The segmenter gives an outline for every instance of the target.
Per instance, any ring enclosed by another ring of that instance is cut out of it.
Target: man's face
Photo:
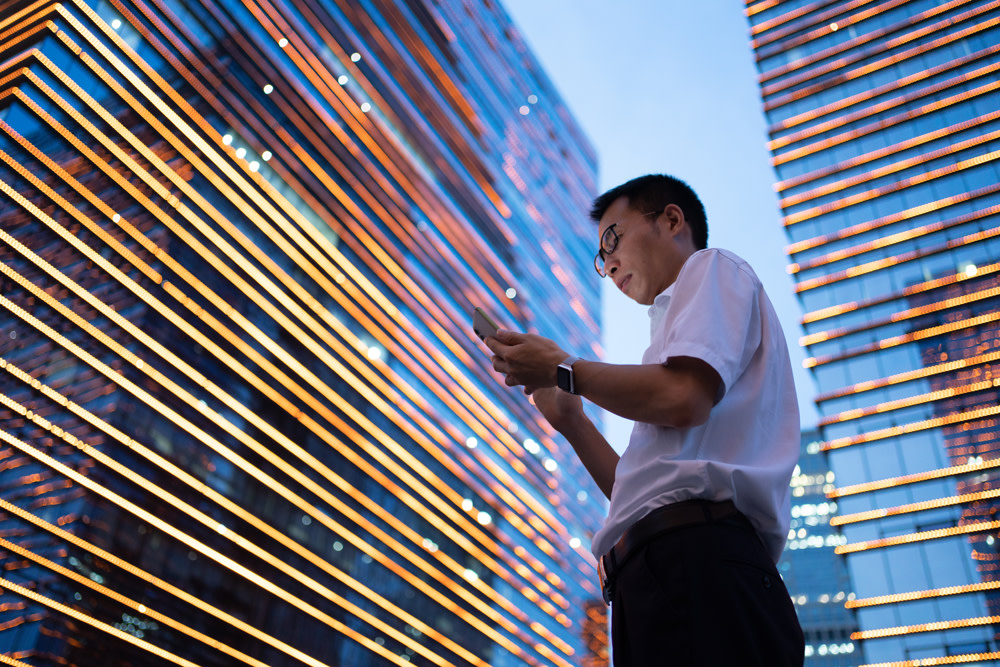
[[[690,234],[682,234],[686,227],[683,214],[677,206],[670,205],[661,211],[640,211],[630,207],[627,199],[623,197],[614,201],[600,221],[598,230],[604,261],[604,272],[626,296],[641,304],[651,305],[656,296],[673,283],[684,261],[690,253],[683,242],[685,238],[690,242]],[[610,253],[606,251],[610,243],[615,248]],[[614,246],[615,235],[618,242]]]

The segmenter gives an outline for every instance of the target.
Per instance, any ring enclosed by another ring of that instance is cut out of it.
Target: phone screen
[[[473,309],[472,320],[473,328],[475,332],[484,341],[486,337],[495,336],[499,327],[491,317],[479,306]]]

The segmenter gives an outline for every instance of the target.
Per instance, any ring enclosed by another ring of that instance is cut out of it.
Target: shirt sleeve
[[[665,317],[662,331],[655,333],[663,341],[658,360],[668,365],[671,358],[680,357],[696,358],[710,365],[719,375],[722,381],[716,401],[720,400],[748,366],[761,341],[760,302],[761,285],[749,265],[739,258],[715,249],[696,252],[686,261],[680,273]]]

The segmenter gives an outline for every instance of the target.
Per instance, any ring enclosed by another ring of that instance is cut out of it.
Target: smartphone
[[[475,307],[472,314],[472,322],[475,333],[483,340],[487,337],[495,337],[499,327],[493,319],[480,307]]]

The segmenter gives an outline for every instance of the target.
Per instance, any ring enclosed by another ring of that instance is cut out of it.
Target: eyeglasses
[[[595,269],[602,278],[607,276],[605,269],[605,261],[617,248],[622,235],[615,230],[619,223],[615,223],[606,228],[600,239],[599,249],[594,258],[594,265]],[[652,212],[642,213],[643,217],[657,216],[660,211],[650,211]]]

